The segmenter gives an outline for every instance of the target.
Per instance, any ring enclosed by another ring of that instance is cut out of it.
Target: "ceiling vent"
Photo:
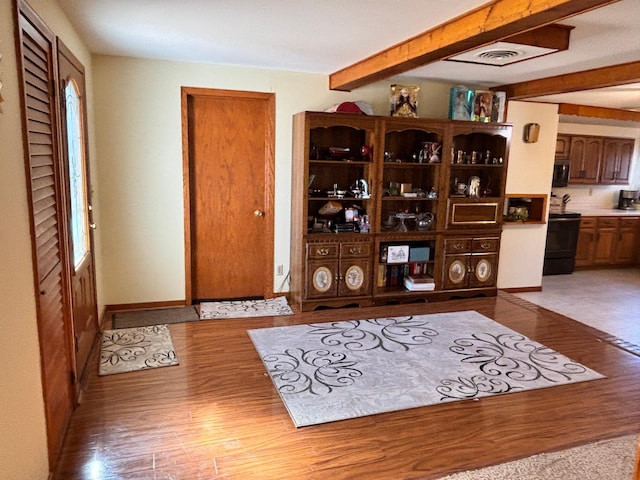
[[[503,66],[549,54],[558,51],[557,49],[540,47],[535,46],[504,42],[498,42],[496,43],[473,50],[451,57],[447,60],[460,62],[498,66]]]

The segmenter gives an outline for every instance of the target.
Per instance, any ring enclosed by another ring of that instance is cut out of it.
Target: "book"
[[[404,278],[404,285],[407,290],[414,291],[430,291],[435,289],[435,283],[433,278],[428,276],[414,276],[410,275]]]

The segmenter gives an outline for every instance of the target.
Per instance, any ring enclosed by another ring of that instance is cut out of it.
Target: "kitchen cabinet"
[[[293,117],[290,302],[304,311],[323,307],[360,306],[417,300],[442,300],[468,295],[495,295],[499,240],[501,235],[506,175],[512,126],[508,124],[318,112],[301,112]],[[446,238],[470,241],[469,251],[457,252],[459,262],[452,267],[454,253],[444,254]],[[419,256],[398,261],[383,257],[385,249],[408,251]],[[419,276],[419,288],[406,288],[402,280],[406,275]],[[456,276],[460,269],[464,263],[464,278],[461,282]],[[490,244],[474,241],[490,237]],[[450,269],[452,279],[442,275]]]
[[[569,183],[576,184],[594,184],[598,182],[600,171],[600,162],[602,154],[603,144],[603,139],[599,137],[593,137],[571,136],[569,156],[570,166]]]
[[[596,243],[597,221],[597,217],[588,217],[582,216],[581,220],[576,249],[575,262],[575,267],[583,267],[592,265]]]
[[[629,176],[635,143],[633,139],[615,138],[605,138],[603,145],[603,153],[600,183],[605,184],[629,184]]]
[[[556,149],[555,156],[556,160],[570,160],[570,169],[569,184],[628,184],[635,145],[635,140],[628,138],[558,134],[556,142]]]
[[[605,216],[603,217],[582,217],[575,260],[576,267],[592,267],[633,265],[639,263],[638,250],[640,246],[640,217],[631,217]]]
[[[619,218],[618,236],[617,236],[613,262],[615,264],[632,264],[637,263],[640,259],[638,256],[638,251],[640,247],[640,217],[625,218]]]
[[[570,146],[571,138],[569,135],[558,134],[556,142],[556,146],[555,157],[558,159],[568,159],[569,157]]]

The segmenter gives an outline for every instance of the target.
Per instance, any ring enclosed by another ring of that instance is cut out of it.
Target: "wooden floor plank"
[[[448,302],[298,313],[294,316],[228,320],[210,320],[169,326],[180,362],[177,366],[103,377],[97,377],[97,351],[94,356],[80,407],[75,411],[54,479],[58,480],[87,479],[294,479],[434,479],[450,473],[495,464],[544,452],[553,451],[640,431],[640,357],[611,344],[573,321],[501,292],[497,297],[456,300]],[[449,403],[295,429],[247,334],[248,329],[306,323],[456,311],[475,310],[607,376],[603,379],[468,401]]]

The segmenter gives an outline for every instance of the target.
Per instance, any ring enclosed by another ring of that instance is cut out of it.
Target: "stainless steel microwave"
[[[556,159],[554,165],[553,174],[552,187],[564,187],[568,186],[569,177],[570,169],[570,161],[567,159]]]

